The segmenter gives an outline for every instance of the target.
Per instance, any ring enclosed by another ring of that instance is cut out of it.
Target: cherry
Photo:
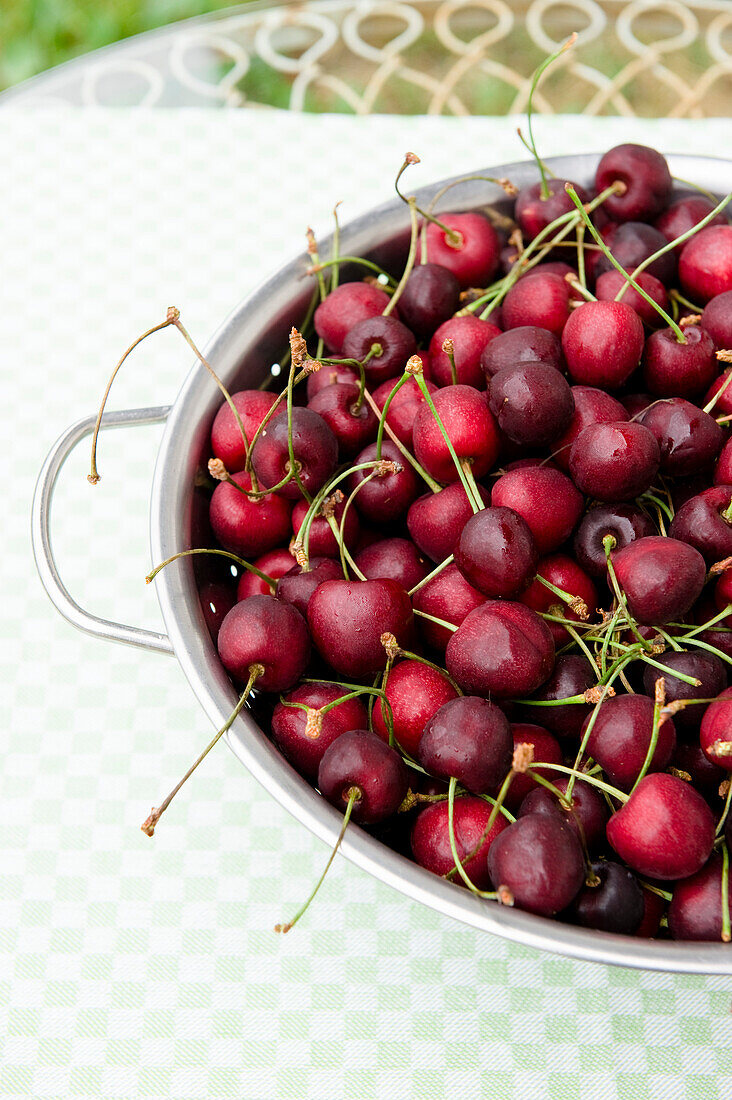
[[[302,684],[290,692],[275,706],[271,721],[272,737],[278,747],[301,775],[314,782],[317,778],[319,765],[325,751],[333,741],[347,731],[366,726],[368,720],[366,708],[360,698],[349,698],[321,714],[320,709],[346,696],[348,692],[335,685],[320,683]]]
[[[732,226],[727,225],[707,226],[685,243],[679,258],[679,276],[683,290],[692,300],[706,303],[716,296],[732,290]]]
[[[604,802],[597,790],[585,782],[576,782],[572,790],[570,810],[562,806],[554,793],[543,787],[534,786],[521,803],[519,811],[520,818],[532,813],[547,814],[558,818],[570,826],[589,850],[605,839],[605,831],[608,815]],[[555,772],[548,775],[552,784],[565,796],[569,782],[569,776],[559,775]]]
[[[424,397],[415,379],[411,378],[402,384],[390,404],[387,412],[386,423],[405,446],[411,449],[414,420],[418,410],[424,403]],[[378,387],[373,394],[373,398],[379,409],[383,410],[387,399],[399,380],[390,379]],[[432,381],[426,381],[426,386],[430,394],[434,395],[438,388]]]
[[[551,178],[545,182],[540,181],[520,189],[516,199],[514,216],[524,236],[532,240],[537,234],[562,215],[574,211],[575,208],[565,189],[565,179]],[[589,198],[585,190],[577,184],[573,185],[582,202],[587,202]]]
[[[318,392],[335,383],[359,383],[359,371],[353,367],[337,364],[322,364],[318,370],[308,375],[306,386],[307,401],[310,402]]]
[[[258,676],[257,685],[262,691],[288,691],[301,678],[310,658],[310,638],[305,620],[295,608],[269,595],[256,595],[238,603],[228,612],[220,627],[217,644],[219,655],[224,666],[236,681],[245,682],[249,679],[252,665],[260,665],[264,671]]]
[[[400,315],[404,322],[419,339],[429,339],[437,328],[451,317],[459,309],[460,284],[454,273],[446,267],[436,263],[423,263],[415,266],[408,277],[399,300]]]
[[[455,564],[451,563],[413,595],[412,602],[415,610],[424,612],[458,627],[470,612],[485,602],[485,596],[466,581]],[[417,622],[421,635],[428,644],[434,648],[444,651],[452,633],[445,627],[419,616]]]
[[[513,722],[510,726],[514,749],[521,745],[530,745],[533,753],[532,769],[539,775],[555,783],[557,773],[550,768],[541,767],[541,763],[550,764],[562,764],[562,750],[556,738],[544,728],[531,722]],[[515,812],[522,803],[527,794],[538,787],[537,781],[527,772],[515,773],[505,798],[505,806]],[[544,713],[550,708],[541,708]]]
[[[613,256],[623,268],[632,271],[644,261],[666,245],[667,241],[663,234],[652,226],[640,221],[628,221],[615,228],[609,242]],[[675,281],[677,263],[675,253],[671,251],[659,256],[646,268],[646,272],[666,286]],[[616,270],[610,259],[601,253],[595,261],[593,273],[596,278],[611,270]]]
[[[665,910],[665,899],[658,894],[643,886],[641,886],[644,902],[644,915],[638,928],[634,935],[639,938],[652,938],[656,936]]]
[[[536,571],[538,552],[529,526],[521,516],[510,508],[488,507],[473,515],[464,526],[455,549],[455,563],[467,581],[486,596],[512,597],[523,591],[530,582]]]
[[[651,666],[646,666],[643,678],[644,689],[649,696],[653,696],[655,681],[660,677],[664,678],[666,704],[688,699],[715,697],[726,688],[727,678],[724,662],[709,652],[701,651],[670,651],[657,659],[671,672],[662,671]],[[674,715],[674,724],[679,731],[697,730],[705,711],[704,703],[681,708]],[[674,670],[701,681],[698,686],[693,686],[673,675]]]
[[[364,361],[371,351],[371,356],[363,365],[368,386],[375,386],[402,373],[407,361],[417,350],[416,340],[411,330],[403,323],[392,315],[385,316],[377,315],[361,320],[349,330],[343,342],[342,348],[344,357]]]
[[[620,399],[628,417],[632,419],[649,407],[656,400],[652,395],[644,393],[633,393],[635,394],[624,395]]]
[[[574,412],[567,428],[553,443],[553,460],[565,473],[569,468],[569,457],[571,445],[582,430],[592,424],[617,422],[628,418],[623,405],[608,393],[591,386],[576,385],[571,388],[574,405]]]
[[[714,764],[728,771],[732,771],[732,689],[727,688],[721,692],[717,700],[706,708],[701,722],[700,735],[700,744],[707,758]]]
[[[492,843],[508,825],[507,817],[499,813],[487,834],[486,830],[491,812],[491,805],[479,797],[468,795],[455,798],[453,805],[453,832],[457,853],[467,875],[478,889],[485,890],[491,886],[486,857]],[[448,814],[449,810],[447,800],[428,805],[420,811],[412,828],[411,845],[414,858],[419,865],[440,876],[446,876],[455,866],[450,843]],[[461,886],[461,878],[455,877],[455,882]],[[478,850],[468,859],[479,845]]]
[[[258,569],[276,581],[296,565],[295,559],[287,548],[281,547],[266,553],[255,559],[252,564]],[[237,584],[237,602],[255,595],[273,595],[270,585],[255,573],[247,571],[242,571]]]
[[[212,529],[216,538],[227,550],[246,558],[261,554],[285,541],[289,535],[291,506],[289,502],[274,494],[253,498],[249,497],[227,482],[219,482],[211,498],[209,517]],[[233,475],[231,480],[246,490],[251,490],[252,484],[250,476],[242,471]]]
[[[308,493],[315,493],[332,475],[336,467],[338,455],[338,442],[330,427],[318,413],[309,408],[295,407],[292,411],[292,447],[300,478]],[[290,472],[290,460],[288,438],[288,421],[283,412],[274,416],[255,443],[252,452],[252,463],[258,479],[264,488],[270,488],[282,482]],[[294,477],[277,491],[279,495],[288,499],[298,499],[302,494]]]
[[[508,721],[499,707],[485,699],[475,696],[461,696],[444,703],[426,722],[417,750],[419,762],[431,774],[443,779],[454,777],[472,793],[484,793],[499,785],[511,767],[513,744]]]
[[[391,708],[394,736],[400,747],[412,756],[416,756],[425,725],[444,704],[457,697],[457,692],[444,673],[420,661],[408,659],[398,661],[389,672],[384,689],[387,700]],[[373,727],[382,738],[389,740],[385,705],[379,700],[373,709]]]
[[[567,429],[574,412],[574,400],[569,384],[561,373],[554,367],[540,363],[523,363],[515,366],[504,367],[491,377],[489,404],[501,430],[514,442],[539,446],[551,443]]]
[[[365,729],[354,729],[342,733],[328,746],[319,764],[317,784],[324,797],[341,811],[345,811],[354,787],[357,791],[351,815],[359,824],[374,824],[384,820],[396,812],[403,801],[408,789],[408,772],[399,754],[377,735]]]
[[[509,470],[496,481],[492,489],[491,500],[493,505],[511,508],[525,519],[534,537],[539,553],[544,555],[558,549],[570,536],[582,513],[583,499],[572,481],[563,473],[548,466],[526,466],[521,468]]]
[[[675,240],[694,227],[714,209],[714,205],[705,197],[699,194],[691,194],[678,199],[666,208],[655,221],[655,228],[661,231],[669,242]],[[713,225],[727,224],[726,216],[721,211],[707,225]],[[683,245],[676,245],[676,251],[680,251]]]
[[[361,582],[342,580],[325,581],[317,588],[308,605],[308,622],[315,646],[330,666],[343,676],[359,679],[372,676],[383,669],[386,663],[386,652],[381,641],[382,633],[393,633],[399,646],[409,644],[413,630],[412,608],[405,590],[395,581],[388,579],[377,579]]]
[[[661,459],[660,471],[664,474],[675,476],[685,476],[701,472],[710,468],[721,449],[724,439],[723,433],[713,416],[680,397],[654,402],[637,420],[651,431],[659,444]]]
[[[628,866],[639,874],[650,878],[674,880],[687,878],[699,871],[710,855],[714,843],[715,825],[712,813],[702,796],[682,780],[661,771],[644,776],[626,802],[610,819],[607,826],[607,840]]]
[[[203,584],[199,590],[199,598],[204,619],[214,644],[216,643],[220,626],[225,616],[235,603],[235,597],[231,585],[223,582],[210,581]]]
[[[367,547],[359,551],[354,560],[358,569],[363,573],[368,580],[379,578],[387,578],[397,581],[405,590],[409,590],[426,577],[428,571],[425,562],[412,541],[404,538],[385,538],[372,543]]]
[[[526,695],[537,689],[548,679],[554,664],[554,645],[551,633],[542,619],[532,610],[519,603],[506,601],[490,601],[473,610],[463,621],[448,643],[445,656],[448,671],[464,691],[479,694],[490,694],[497,698]]]
[[[401,468],[396,472],[377,473],[374,477],[370,477],[371,469],[358,470],[350,476],[348,483],[351,493],[360,485],[352,503],[362,517],[376,523],[390,523],[402,516],[417,496],[419,485],[415,472],[396,446],[389,439],[382,442],[381,458],[394,463]],[[377,446],[374,442],[366,448],[354,459],[354,466],[376,461]]]
[[[652,699],[645,695],[633,694],[606,698],[600,706],[587,743],[587,752],[603,769],[611,783],[622,790],[629,790],[637,779],[643,767],[652,738],[654,707]],[[647,771],[652,772],[662,771],[670,761],[676,746],[675,728],[672,719],[666,719],[659,725],[657,744]],[[582,730],[583,737],[592,716],[588,716]]]
[[[322,339],[329,350],[335,354],[342,354],[344,341],[348,333],[362,320],[382,314],[390,299],[384,290],[367,282],[340,283],[335,290],[331,291],[315,310],[314,325],[317,335]]]
[[[479,478],[489,471],[497,457],[500,443],[497,428],[484,396],[468,385],[454,385],[438,391],[433,398],[435,408],[450,439],[458,459],[471,463],[473,477]],[[459,473],[431,409],[425,403],[418,412],[414,424],[413,441],[416,458],[428,473],[439,480],[448,483],[458,480]]]
[[[318,557],[326,557],[338,559],[340,555],[340,546],[324,514],[317,514],[313,519],[309,528],[308,553]],[[359,540],[360,528],[357,511],[352,506],[346,513],[346,518],[343,527],[343,540],[346,547],[351,550]],[[301,500],[296,503],[292,513],[292,530],[296,538],[299,538],[302,524],[309,507],[307,501]],[[340,529],[345,506],[345,500],[338,500],[333,507],[333,518]]]
[[[590,496],[605,502],[627,501],[639,496],[651,486],[660,465],[660,450],[654,435],[644,426],[636,422],[617,422],[591,425],[581,431],[570,449],[570,473],[578,489]]]
[[[326,580],[333,580],[343,578],[340,563],[329,557],[310,557],[308,570],[296,564],[277,580],[276,597],[295,607],[303,616],[307,616],[307,608],[311,597],[319,585]]]
[[[723,939],[722,857],[715,853],[698,873],[676,884],[668,912],[668,928],[675,940],[718,941]],[[727,904],[728,912],[732,917],[731,900],[728,894]]]
[[[228,403],[224,402],[215,416],[211,431],[211,449],[215,457],[222,460],[230,474],[244,469],[247,457],[247,445],[243,440],[240,427]],[[262,420],[277,399],[276,394],[267,391],[253,390],[245,390],[231,394],[231,399],[241,419],[248,442],[252,439]]]
[[[621,299],[636,312],[644,324],[655,329],[663,322],[660,313],[633,286],[629,286]],[[627,285],[627,281],[617,269],[613,268],[600,274],[595,283],[595,295],[599,301],[613,301],[623,286]],[[664,284],[647,269],[635,276],[635,281],[653,300],[662,309],[668,313],[670,307],[669,300]],[[629,274],[633,275],[634,267],[625,267]]]
[[[512,367],[520,363],[539,362],[558,368],[562,362],[561,345],[556,335],[548,330],[537,326],[528,325],[513,328],[494,337],[485,347],[481,355],[481,365],[484,372],[489,377],[506,367]]]
[[[732,484],[718,484],[713,487],[705,490],[688,500],[678,509],[670,528],[670,534],[697,549],[711,565],[732,555],[732,522],[725,518],[724,512],[729,508],[732,501]]]
[[[598,193],[619,180],[625,185],[625,192],[608,196],[603,205],[605,212],[615,221],[650,219],[661,213],[670,202],[673,186],[672,180],[666,159],[654,149],[637,144],[625,143],[617,146],[605,153],[599,162],[595,177],[595,186]]]
[[[503,323],[506,331],[517,327],[534,326],[546,329],[558,336],[562,333],[569,316],[570,289],[565,279],[556,274],[533,270],[512,286],[506,295],[503,304]]]
[[[439,225],[431,222],[426,227],[427,247],[427,257],[420,252],[420,260],[427,259],[448,269],[456,276],[462,288],[487,286],[497,268],[501,246],[497,233],[491,224],[481,213],[441,213],[439,221],[452,232],[448,233]]]
[[[574,560],[565,554],[557,553],[540,559],[535,572],[550,583],[584,602],[591,616],[597,604],[597,594],[595,586],[588,576],[577,564]],[[560,610],[554,613],[561,617],[580,622],[580,617],[573,608],[563,603],[556,595],[536,578],[520,597],[520,601],[540,613],[546,613],[558,605]],[[567,644],[570,639],[565,627],[558,623],[547,621],[557,647]]]
[[[732,289],[712,297],[702,312],[700,325],[713,339],[717,349],[728,349],[732,347]]]
[[[632,307],[624,301],[588,301],[576,308],[567,321],[562,334],[562,345],[570,377],[574,382],[611,389],[615,389],[624,384],[639,362],[644,344],[644,333],[642,321]]]
[[[622,549],[612,553],[611,558],[619,584],[624,591],[630,613],[637,622],[650,625],[673,621],[681,621],[700,595],[705,582],[706,570],[702,555],[691,546],[672,537],[648,536],[633,541]]]
[[[597,688],[597,676],[584,656],[577,654],[563,654],[558,657],[551,675],[543,686],[533,694],[532,699],[543,701],[562,700],[583,694],[590,689]],[[563,738],[579,736],[583,724],[592,709],[589,703],[566,703],[560,706],[540,707],[525,705],[518,708],[520,713],[531,719],[538,719],[557,737]]]
[[[456,374],[458,383],[471,386],[477,389],[484,388],[485,378],[481,363],[481,356],[485,348],[493,339],[501,334],[501,330],[489,322],[482,320],[473,314],[464,314],[452,318],[441,324],[432,337],[429,347],[429,360],[432,377],[438,386],[449,386],[452,381],[452,366],[449,356],[443,349],[444,342],[448,339],[453,341]]]
[[[714,412],[714,416],[729,415],[732,411],[732,380],[730,380],[730,371],[728,368],[724,373],[717,376],[707,392],[702,399],[699,399],[699,403],[705,405],[722,390],[720,395],[713,405]]]
[[[725,609],[729,604],[732,604],[732,572],[727,568],[719,577],[716,583],[714,591],[714,602],[717,608],[721,611]]]
[[[655,535],[657,531],[649,517],[634,504],[601,504],[587,512],[578,527],[574,539],[574,552],[579,564],[586,572],[595,577],[604,577],[607,573],[607,561],[603,540],[609,535],[614,538],[616,553],[637,539]]]
[[[672,766],[691,777],[692,786],[702,794],[709,803],[713,803],[718,797],[720,785],[729,775],[727,771],[712,763],[705,754],[698,741],[694,742],[679,741],[672,760]],[[683,710],[678,713],[683,715]],[[674,717],[678,719],[678,714]]]
[[[644,381],[650,392],[663,397],[697,397],[706,390],[717,376],[718,370],[713,340],[702,328],[688,324],[684,330],[687,343],[680,343],[672,329],[665,328],[651,334],[645,344],[642,361]]]
[[[406,521],[410,535],[420,550],[435,562],[440,562],[453,553],[461,532],[467,521],[474,513],[461,482],[456,481],[436,493],[428,493],[418,498],[409,509]],[[479,485],[479,492],[483,503],[490,504],[490,494]]]
[[[592,862],[591,869],[599,884],[582,888],[570,907],[569,914],[574,921],[581,926],[617,934],[634,935],[639,928],[645,912],[645,902],[642,889],[634,875],[620,864],[610,861]]]
[[[569,905],[580,890],[584,879],[584,865],[581,847],[574,831],[561,820],[545,814],[532,814],[520,818],[506,828],[494,841],[488,853],[488,868],[492,882],[497,886],[505,886],[511,891],[517,908],[545,916],[552,916]]]
[[[376,436],[378,425],[377,418],[366,401],[358,407],[359,387],[352,383],[336,383],[320,390],[308,404],[308,408],[319,414],[334,434],[338,442],[338,453],[341,460],[352,458],[368,443]]]

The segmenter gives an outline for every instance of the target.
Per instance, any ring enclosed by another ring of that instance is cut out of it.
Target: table
[[[174,661],[96,642],[73,631],[50,607],[33,572],[27,529],[32,484],[47,448],[68,423],[95,410],[110,369],[128,343],[175,303],[193,336],[203,344],[233,303],[303,243],[307,224],[324,236],[336,200],[345,220],[390,196],[392,176],[407,147],[421,154],[412,183],[521,156],[511,119],[305,117],[257,111],[21,110],[0,110],[0,137],[8,150],[3,195],[2,389],[6,450],[2,641],[3,691],[0,895],[0,1097],[250,1100],[373,1100],[520,1097],[544,1100],[726,1100],[732,1089],[731,987],[727,979],[648,974],[578,963],[477,935],[387,890],[342,860],[337,860],[315,905],[290,936],[276,937],[271,926],[294,912],[320,873],[327,853],[250,780],[224,746],[210,756],[149,841],[138,825],[207,741],[210,730]],[[99,487],[86,483],[86,455],[77,452],[63,472],[53,528],[64,577],[83,605],[112,618],[158,628],[154,595],[142,580],[147,571],[146,498],[159,432],[148,428],[133,438],[111,432],[101,442]],[[587,150],[635,139],[702,154],[725,148],[726,123],[542,118],[535,136],[546,154]],[[112,408],[169,403],[190,364],[190,353],[168,332],[142,346],[114,384]]]

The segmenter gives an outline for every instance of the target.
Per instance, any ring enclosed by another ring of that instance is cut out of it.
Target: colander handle
[[[58,476],[67,458],[76,445],[93,432],[96,420],[95,415],[77,421],[65,431],[50,450],[39,475],[33,499],[31,532],[34,556],[39,575],[49,597],[59,612],[73,625],[87,634],[141,648],[172,654],[174,649],[167,635],[110,621],[91,614],[80,607],[72,597],[61,580],[52,549],[50,530],[51,504]],[[164,406],[105,413],[100,424],[103,429],[156,424],[165,421],[171,406]]]

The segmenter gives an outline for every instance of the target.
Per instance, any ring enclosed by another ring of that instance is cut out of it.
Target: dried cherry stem
[[[417,217],[416,199],[413,195],[406,200],[409,208],[411,223],[410,245],[406,262],[399,282],[390,299],[382,312],[383,317],[390,315],[402,294],[415,263],[419,228]]]
[[[257,680],[265,674],[264,666],[259,663],[253,663],[249,668],[249,678],[246,686],[233,710],[226,721],[186,773],[160,805],[152,810],[149,816],[141,826],[141,830],[151,837],[154,835],[155,828],[160,818],[180,789],[219,740],[229,729],[243,708]]]
[[[546,168],[537,151],[533,133],[532,121],[533,113],[533,98],[540,80],[544,73],[557,59],[574,45],[577,39],[577,33],[573,32],[560,48],[546,58],[536,69],[533,74],[527,106],[527,122],[529,138],[528,142],[525,141],[519,129],[519,136],[532,154],[538,166],[541,177],[540,199],[544,201],[548,200],[550,196],[546,175]]]
[[[454,800],[457,780],[454,776],[449,779],[448,794],[448,826],[450,846],[455,868],[468,889],[477,896],[491,900],[498,900],[498,892],[490,891],[483,891],[477,888],[468,875],[458,854],[454,830]]]
[[[350,819],[353,808],[356,802],[363,798],[360,788],[353,786],[348,789],[348,801],[344,815],[341,830],[325,867],[319,879],[311,893],[305,902],[290,921],[282,924],[278,923],[274,927],[274,931],[278,933],[287,933],[303,915],[316,895],[326,876],[340,846]]]
[[[617,543],[613,535],[606,535],[603,539],[603,546],[605,550],[608,573],[613,591],[619,604],[622,608],[629,628],[645,651],[651,651],[652,647],[650,642],[643,638],[639,631],[637,626],[628,609],[624,593],[620,587],[611,559],[611,552]]]
[[[234,562],[241,567],[257,576],[268,585],[274,594],[276,587],[276,580],[242,558],[228,551],[211,548],[197,548],[178,552],[156,566],[145,578],[147,584],[151,583],[160,571],[175,560],[185,557],[202,554],[211,554],[224,557]]]
[[[721,894],[722,916],[722,927],[721,938],[722,942],[729,943],[732,939],[732,933],[730,925],[729,898],[729,854],[726,842],[723,842],[721,847],[722,857]]]
[[[417,592],[442,572],[448,566],[454,561],[454,555],[452,553],[438,565],[428,574],[407,592],[410,598]]]
[[[214,480],[223,482],[229,485],[242,495],[252,500],[261,499],[281,489],[293,479],[293,475],[291,471],[279,482],[266,489],[247,490],[231,476],[220,459],[211,458],[208,463],[208,472]]]
[[[579,597],[573,595],[563,590],[537,573],[533,578],[554,594],[584,621],[589,620],[589,610],[585,602]]]
[[[452,339],[448,337],[444,341],[442,345],[442,350],[447,356],[450,364],[451,378],[452,385],[458,385],[458,378],[454,352],[454,343]]]

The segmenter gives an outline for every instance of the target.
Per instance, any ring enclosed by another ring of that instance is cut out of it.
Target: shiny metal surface
[[[389,849],[357,826],[350,826],[341,847],[345,857],[410,898],[469,925],[526,945],[590,961],[672,972],[732,974],[732,947],[722,944],[649,941],[585,930],[486,902],[424,870]],[[170,410],[154,474],[151,502],[151,545],[153,561],[158,561],[195,544],[195,474],[200,462],[206,458],[210,425],[222,398],[203,366],[195,365]],[[302,317],[311,289],[300,279],[305,262],[301,258],[285,266],[232,312],[207,348],[207,357],[229,388],[257,385],[284,349],[288,329]],[[170,642],[196,695],[215,727],[223,724],[238,697],[219,661],[204,624],[189,558],[169,566],[157,579],[157,591]],[[326,843],[335,844],[342,818],[286,763],[247,711],[234,723],[227,741],[246,768],[282,805]],[[409,230],[406,209],[397,199],[344,227],[341,238],[342,254],[382,256],[404,245]],[[729,190],[732,168],[729,162],[708,158],[670,155],[672,173],[721,194]],[[505,196],[497,187],[477,180],[455,186],[441,208],[459,210],[490,203],[499,207]],[[583,184],[591,183],[598,156],[552,158],[548,163],[556,174]],[[486,175],[510,178],[519,186],[535,181],[536,167],[526,162],[487,168]],[[441,184],[420,191],[421,202],[427,202]],[[60,604],[48,590],[60,611],[73,621],[64,602]],[[46,542],[39,542],[42,568]],[[88,617],[75,624],[89,630]],[[53,451],[44,470],[62,445],[63,441]],[[322,255],[327,255],[328,241],[322,243]]]

